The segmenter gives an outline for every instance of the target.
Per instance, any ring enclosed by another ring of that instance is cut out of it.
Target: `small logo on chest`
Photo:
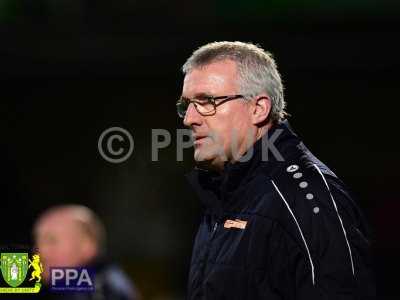
[[[246,228],[247,222],[248,221],[243,221],[239,219],[231,220],[227,219],[224,224],[224,228],[235,228],[242,229],[242,230]]]

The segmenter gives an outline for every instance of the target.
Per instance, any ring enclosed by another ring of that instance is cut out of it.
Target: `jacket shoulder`
[[[329,168],[314,157],[308,154],[304,154],[294,159],[283,162],[270,176],[271,191],[269,197],[280,209],[274,212],[276,219],[302,249],[305,257],[309,260],[310,268],[316,281],[332,274],[339,274],[344,283],[351,282],[363,272],[368,272],[369,258],[369,245],[364,229],[366,225],[358,208],[345,185]]]

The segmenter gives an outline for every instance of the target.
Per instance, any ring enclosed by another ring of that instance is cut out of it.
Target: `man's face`
[[[184,121],[184,124],[192,130],[194,141],[194,157],[197,162],[207,162],[207,164],[220,168],[225,160],[231,160],[237,157],[238,153],[242,152],[243,145],[254,133],[254,128],[251,121],[250,114],[251,105],[240,98],[240,99],[227,102],[217,107],[215,115],[204,116],[198,113],[193,104],[189,105]],[[216,97],[221,96],[227,96],[239,94],[238,77],[236,63],[230,60],[215,62],[200,68],[196,68],[186,75],[184,81],[182,96],[190,99],[195,98],[200,95],[207,95]]]
[[[84,252],[84,244],[88,242],[77,222],[69,215],[61,213],[56,213],[46,217],[37,226],[35,236],[37,246],[43,263],[44,269],[43,275],[45,280],[49,281],[49,267],[74,267],[82,265],[86,263],[88,258]]]

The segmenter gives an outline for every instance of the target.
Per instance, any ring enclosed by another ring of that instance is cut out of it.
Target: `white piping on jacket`
[[[308,246],[302,231],[296,218],[288,203],[285,198],[282,194],[279,189],[276,185],[272,179],[271,181],[274,187],[284,202],[291,215],[295,222],[299,231],[304,244],[307,252],[311,267],[312,277],[312,281],[313,285],[315,285],[315,281],[314,266],[310,253]]]
[[[325,177],[318,166],[315,164],[313,164],[316,169],[321,176],[330,195],[331,200],[335,209],[336,213],[341,225],[343,232],[347,245],[349,253],[352,270],[353,276],[355,276],[355,273],[353,260],[351,248],[347,237],[347,233],[344,227],[341,216],[340,215],[335,201]]]

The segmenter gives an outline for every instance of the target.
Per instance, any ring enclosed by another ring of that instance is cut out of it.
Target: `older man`
[[[194,245],[189,278],[189,299],[373,299],[375,291],[370,262],[369,245],[366,235],[366,226],[357,207],[344,185],[329,168],[313,156],[291,129],[285,119],[286,114],[282,83],[275,62],[269,53],[252,44],[239,42],[214,42],[197,49],[182,67],[185,75],[182,96],[177,104],[178,114],[192,131],[194,142],[194,157],[198,167],[188,176],[190,181],[204,205],[204,211]]]
[[[53,207],[45,211],[39,218],[34,227],[34,236],[44,267],[43,277],[48,286],[51,278],[49,272],[51,267],[90,267],[94,268],[95,274],[95,291],[92,293],[87,292],[65,293],[60,292],[46,293],[46,299],[91,300],[99,299],[108,300],[131,300],[138,299],[138,295],[133,285],[124,273],[117,266],[106,262],[104,255],[105,253],[105,230],[99,218],[89,208],[79,205],[62,205]]]

